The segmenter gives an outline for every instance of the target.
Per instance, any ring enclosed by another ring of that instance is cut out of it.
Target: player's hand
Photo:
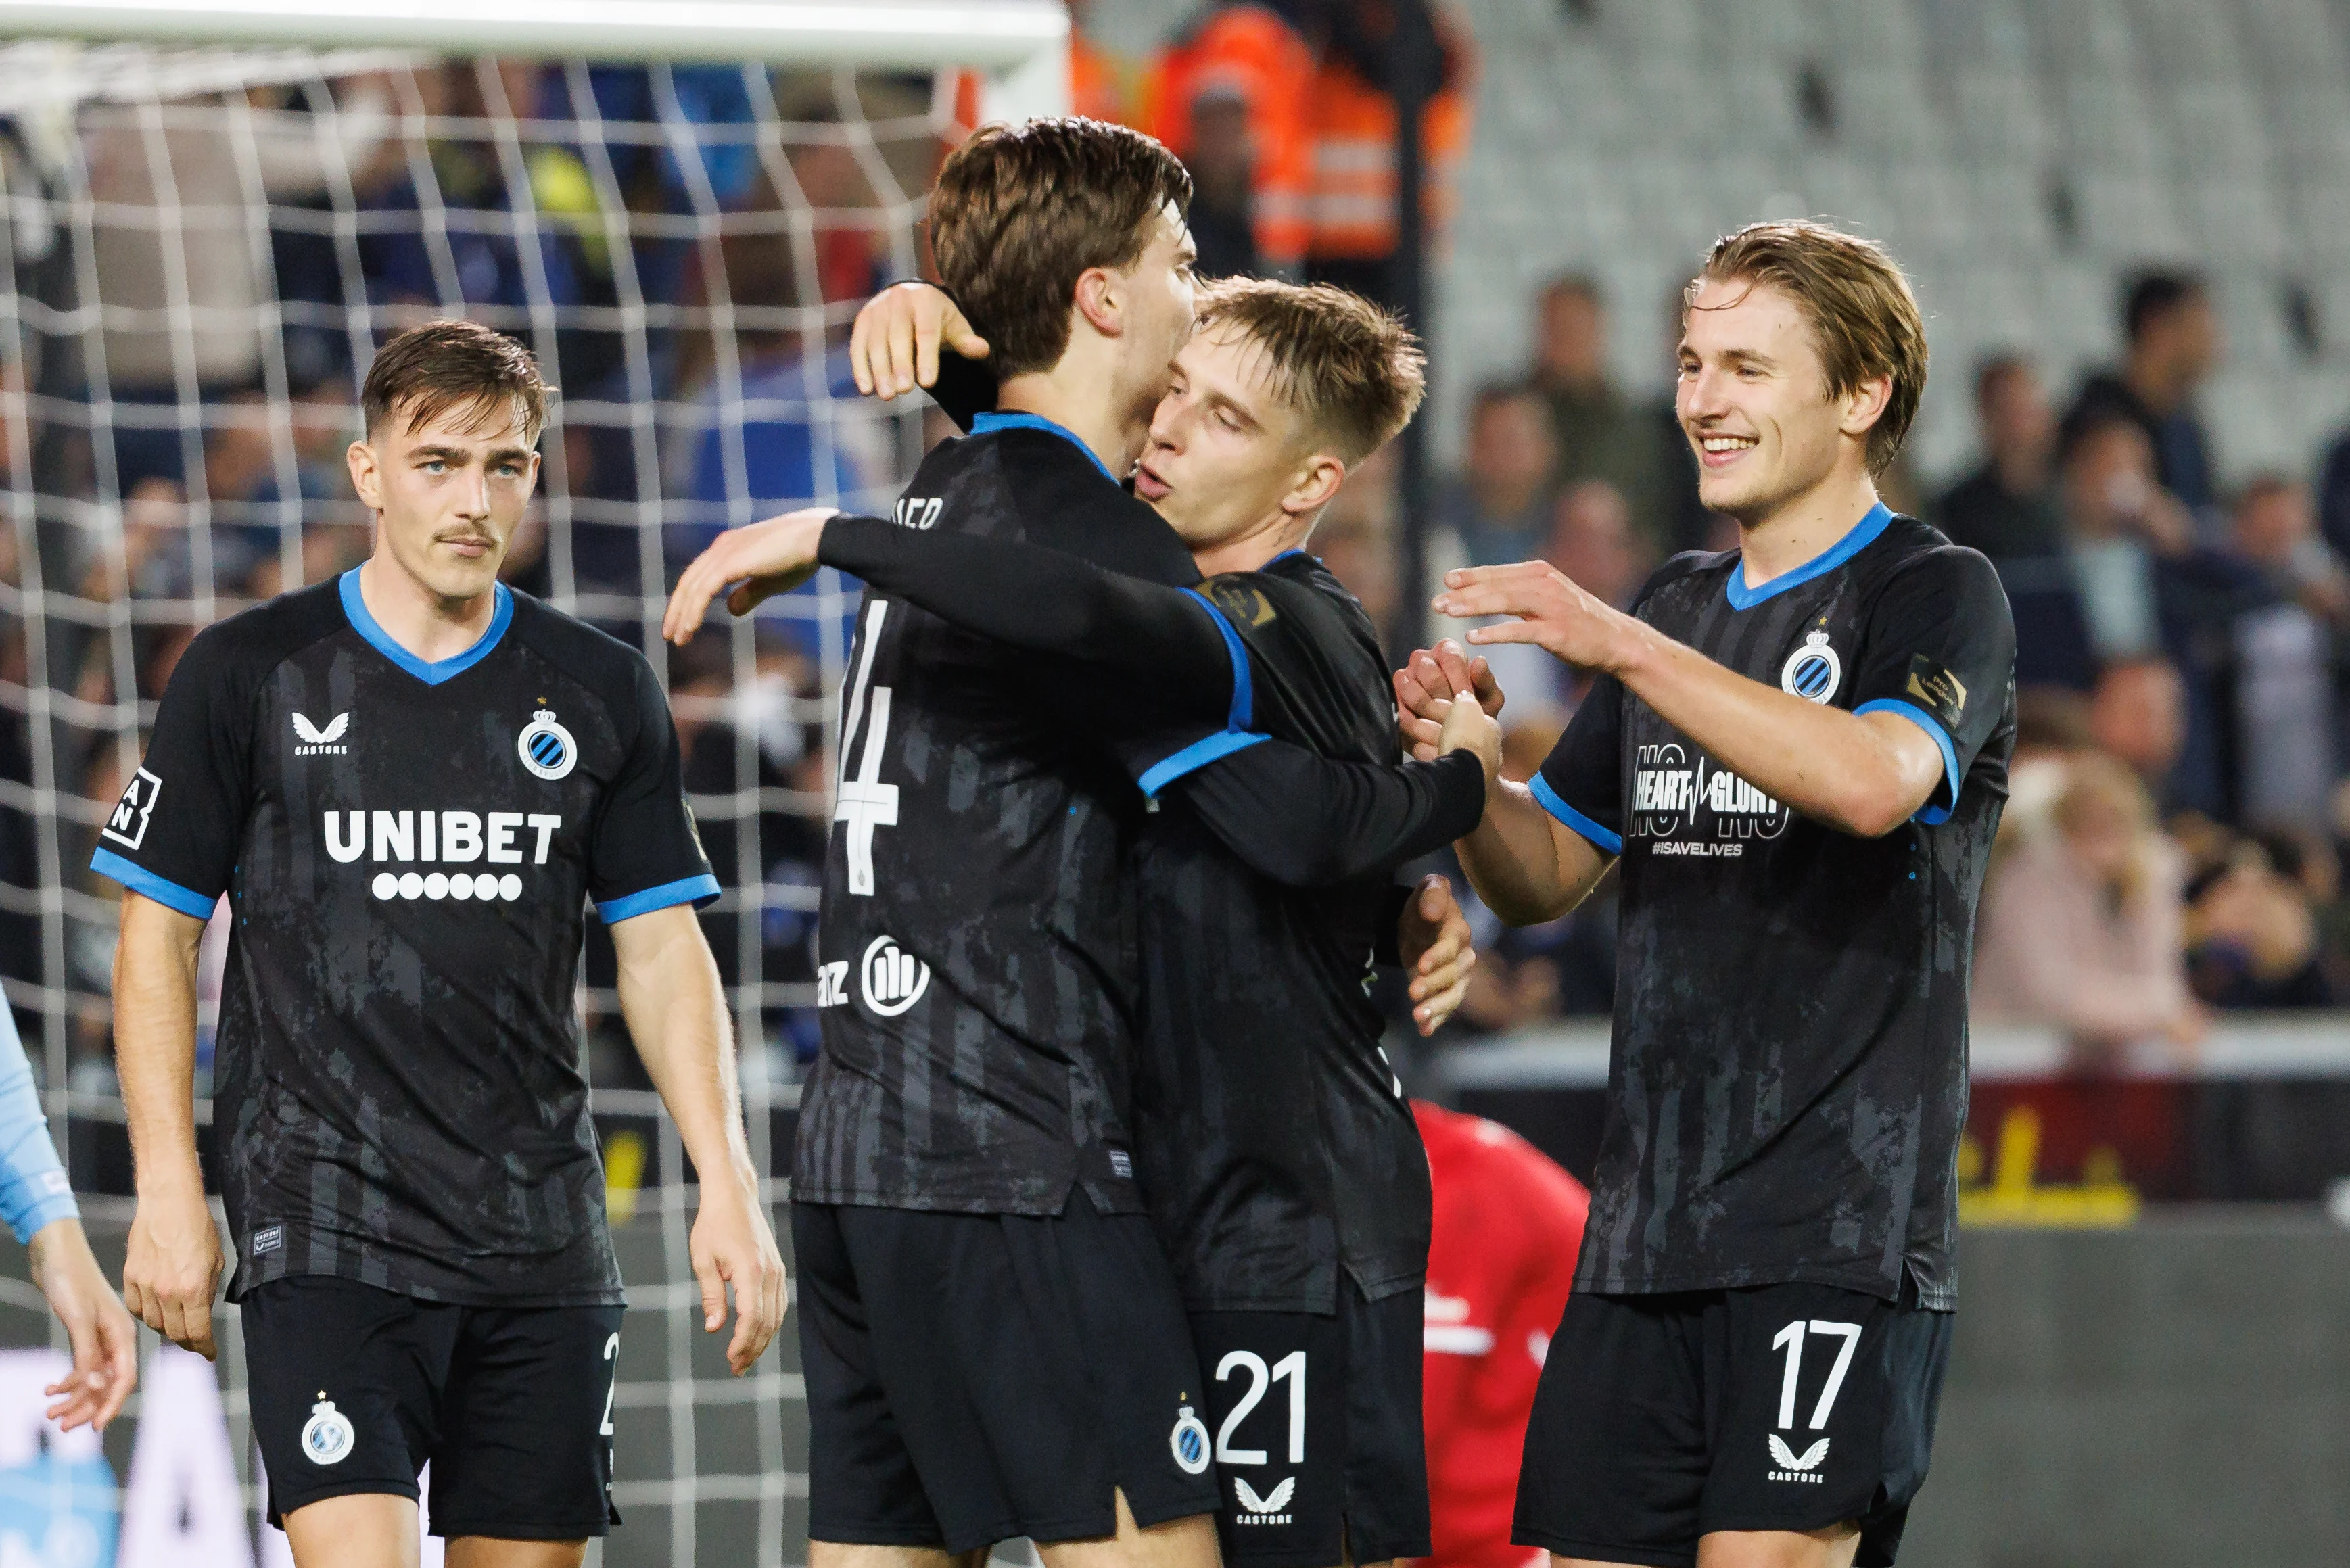
[[[137,1382],[136,1332],[132,1319],[105,1279],[78,1219],[54,1220],[34,1235],[28,1250],[32,1277],[68,1334],[72,1354],[72,1371],[44,1392],[57,1398],[44,1413],[65,1432],[87,1423],[102,1431],[122,1407]]]
[[[1438,755],[1437,742],[1453,691],[1472,690],[1487,717],[1497,718],[1506,699],[1483,656],[1471,659],[1459,642],[1446,638],[1430,649],[1417,650],[1394,677],[1399,710],[1399,733],[1417,761],[1431,761]]]
[[[732,1183],[704,1184],[702,1202],[690,1238],[690,1257],[702,1296],[705,1332],[716,1333],[725,1323],[728,1286],[732,1287],[737,1323],[726,1352],[730,1369],[738,1377],[747,1373],[769,1346],[783,1320],[785,1308],[785,1271],[763,1205],[756,1202],[756,1175],[745,1168]]]
[[[1545,562],[1534,561],[1512,565],[1456,569],[1445,574],[1446,588],[1431,601],[1438,612],[1463,619],[1509,615],[1515,621],[1473,628],[1465,634],[1470,644],[1534,643],[1577,668],[1613,670],[1623,663],[1628,633],[1640,624],[1596,597]]]
[[[218,1356],[213,1331],[213,1308],[224,1265],[218,1235],[199,1184],[165,1195],[141,1195],[138,1200],[125,1262],[123,1300],[130,1314],[173,1342],[211,1360]]]
[[[1430,1036],[1447,1022],[1467,996],[1471,973],[1478,961],[1468,923],[1445,877],[1432,874],[1426,877],[1402,913],[1399,925],[1399,953],[1411,977],[1409,988],[1416,1024],[1422,1037]]]
[[[1479,757],[1489,790],[1498,777],[1502,753],[1502,732],[1497,722],[1485,713],[1472,691],[1465,689],[1457,691],[1443,716],[1435,750],[1439,757],[1459,750],[1468,750]]]
[[[990,356],[990,345],[976,333],[951,297],[941,289],[926,283],[910,282],[892,286],[874,296],[858,312],[848,349],[851,368],[859,391],[888,400],[937,382],[941,342],[966,358],[982,359]]]
[[[679,647],[690,642],[702,627],[710,602],[732,583],[725,604],[734,616],[746,615],[767,598],[798,587],[815,575],[824,525],[839,509],[814,506],[721,534],[682,573],[665,609],[661,635]]]

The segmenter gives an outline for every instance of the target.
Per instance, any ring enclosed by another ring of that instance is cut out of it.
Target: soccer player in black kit
[[[783,1272],[743,1130],[724,996],[692,909],[718,893],[684,801],[675,731],[651,669],[637,652],[496,581],[536,479],[546,391],[520,344],[469,323],[439,321],[400,335],[377,353],[362,390],[366,431],[348,454],[356,492],[378,519],[371,558],[338,579],[279,597],[200,633],[173,672],[143,762],[102,831],[93,867],[125,885],[115,981],[117,1054],[139,1183],[124,1283],[131,1311],[177,1343],[212,1355],[211,1304],[223,1262],[202,1189],[192,1107],[197,944],[224,892],[234,920],[221,1007],[213,1105],[257,1439],[267,1466],[271,1510],[303,1568],[411,1568],[418,1559],[418,1471],[433,1467],[432,1526],[463,1568],[566,1568],[610,1524],[611,1397],[623,1302],[573,1012],[587,900],[612,932],[624,1017],[702,1179],[690,1251],[710,1330],[723,1324],[731,1285],[738,1319],[728,1358],[739,1376],[763,1353],[783,1315]]]
[[[1393,908],[1383,864],[1332,885],[1301,857],[1268,874],[1201,823],[1198,805],[1228,787],[1208,753],[1259,742],[1229,728],[1235,670],[1243,668],[1259,730],[1363,763],[1394,760],[1394,701],[1378,638],[1359,603],[1303,546],[1344,476],[1409,420],[1423,385],[1419,353],[1399,323],[1364,300],[1332,288],[1243,280],[1210,286],[1135,471],[1135,488],[1189,545],[1204,578],[1192,589],[1114,575],[1039,545],[812,510],[743,530],[723,559],[690,569],[680,592],[702,598],[756,554],[763,592],[825,561],[979,636],[1107,670],[1119,685],[1119,718],[1150,717],[1125,754],[1149,794],[1186,777],[1185,805],[1149,817],[1137,853],[1144,974],[1132,1129],[1137,1178],[1181,1287],[1210,1396],[1201,1411],[1228,1495],[1218,1520],[1225,1563],[1309,1568],[1426,1555],[1429,1539],[1420,1400],[1422,1303],[1430,1209],[1426,1154],[1379,1044],[1384,1023],[1363,982]],[[958,338],[962,323],[931,293],[874,302],[868,318],[931,308],[932,331]],[[1275,823],[1315,804],[1256,798],[1246,814]],[[1442,998],[1419,1005],[1424,1033],[1450,1008]],[[1303,825],[1274,835],[1299,847],[1315,835]],[[1479,722],[1469,732],[1498,748],[1498,730]]]
[[[1132,1036],[1139,993],[1178,1000],[1143,969],[1177,940],[1241,941],[1224,846],[1252,864],[1340,883],[1408,856],[1410,837],[1476,819],[1483,770],[1468,757],[1397,772],[1389,697],[1367,630],[1338,652],[1373,698],[1361,721],[1252,680],[1255,663],[1222,607],[1180,590],[1201,580],[1183,540],[1113,477],[1132,466],[1191,319],[1180,223],[1180,168],[1147,139],[1083,120],[982,132],[948,161],[931,208],[940,270],[988,328],[1003,379],[999,409],[925,461],[889,523],[868,519],[851,569],[882,570],[902,539],[1020,549],[1157,584],[1209,661],[1168,678],[1194,702],[1189,715],[1150,711],[1090,669],[984,640],[875,583],[844,698],[843,783],[824,907],[826,1046],[804,1103],[794,1210],[812,1427],[812,1561],[846,1562],[859,1546],[920,1562],[1026,1532],[1052,1561],[1212,1561],[1217,1463],[1249,1411],[1214,1423],[1177,1282],[1141,1204],[1150,1154],[1126,1116],[1146,1097]],[[681,578],[666,630],[685,637],[728,580],[738,613],[814,559],[812,539],[767,562],[773,523],[724,537]],[[1316,1239],[1303,1213],[1290,1256],[1251,1255],[1282,1304],[1330,1306],[1342,1285],[1335,1221]],[[1185,857],[1201,897],[1180,936],[1134,914],[1129,855]],[[1425,1172],[1414,1146],[1395,1174],[1420,1183],[1418,1256],[1378,1259],[1369,1283],[1385,1300],[1424,1267]],[[1259,711],[1325,716],[1331,762],[1255,731]],[[1358,889],[1346,988],[1356,993],[1389,900]],[[1272,1417],[1315,1393],[1294,1345],[1266,1365]],[[1263,1114],[1295,1135],[1315,1086],[1295,1075],[1267,1086]],[[995,595],[1017,619],[1057,597],[1051,584],[998,571]],[[1308,564],[1297,566],[1298,612],[1355,631]],[[1331,1536],[1305,1561],[1338,1560],[1336,1468],[1315,1498]],[[1114,755],[1102,741],[1121,704],[1149,732]],[[1319,1168],[1309,1190],[1269,1195],[1293,1210],[1337,1206]],[[1399,396],[1367,442],[1376,445],[1417,400]],[[1222,1372],[1238,1407],[1247,1353]],[[1307,523],[1338,476],[1315,473]],[[1149,816],[1129,772],[1170,808]],[[1269,826],[1325,845],[1265,843]],[[1257,1020],[1227,1019],[1236,1052]],[[1391,1223],[1412,1252],[1409,1202]],[[1278,977],[1322,995],[1312,974]],[[1216,1006],[1212,983],[1183,1001]]]
[[[1503,919],[1532,924],[1572,909],[1614,861],[1623,880],[1618,990],[1607,1110],[1573,1298],[1552,1342],[1527,1438],[1514,1537],[1557,1561],[1711,1568],[1890,1563],[1926,1466],[1955,1303],[1956,1152],[1966,1101],[1967,992],[1978,895],[2002,808],[2013,736],[2013,634],[2005,597],[1988,561],[1879,502],[1871,479],[1894,457],[1917,408],[1928,355],[1908,282],[1877,246],[1818,224],[1761,223],[1720,240],[1690,290],[1679,350],[1679,415],[1700,463],[1703,501],[1741,524],[1741,548],[1669,561],[1622,614],[1540,562],[1451,573],[1436,607],[1454,616],[1519,618],[1471,631],[1471,642],[1534,641],[1597,680],[1536,779],[1492,786],[1483,823],[1459,848],[1472,884]],[[1414,657],[1397,688],[1423,739],[1451,694],[1480,683],[1457,646]]]

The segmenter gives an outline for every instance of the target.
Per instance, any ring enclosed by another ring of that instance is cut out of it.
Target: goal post
[[[863,0],[816,5],[805,0],[691,0],[669,5],[618,0],[355,0],[342,5],[285,0],[0,0],[0,36],[164,45],[419,50],[442,55],[493,55],[680,63],[752,62],[783,66],[841,66],[879,69],[963,67],[986,73],[983,118],[1014,119],[1066,112],[1068,106],[1068,14],[1059,0]]]

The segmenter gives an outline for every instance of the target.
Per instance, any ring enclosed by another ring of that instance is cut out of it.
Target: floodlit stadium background
[[[2190,268],[2205,284],[2226,348],[2195,400],[2216,466],[2194,536],[2246,596],[2203,607],[2168,660],[2180,755],[2157,784],[2208,823],[2166,839],[2189,870],[2176,979],[2210,1004],[2200,1042],[2094,1045],[2057,996],[1978,1032],[1961,1342],[1936,1465],[1904,1562],[1966,1564],[2322,1562],[2350,1534],[2350,1344],[2339,1331],[2350,1173],[2350,1033],[2333,1012],[2349,967],[2335,856],[2338,604],[2327,610],[2325,540],[2350,550],[2350,473],[2317,527],[2302,492],[2247,522],[2230,498],[2264,475],[2314,488],[2350,391],[2350,6],[2326,0],[1470,0],[1437,19],[1447,71],[1429,73],[1430,233],[1398,233],[1375,134],[1307,147],[1304,235],[1242,223],[1263,265],[1294,263],[1413,300],[1389,253],[1421,241],[1436,392],[1408,448],[1351,485],[1315,545],[1390,625],[1409,620],[1416,573],[1510,545],[1601,575],[1705,535],[1627,451],[1660,452],[1668,300],[1714,234],[1760,216],[1827,215],[1888,243],[1927,308],[1935,369],[1895,498],[1921,509],[1984,461],[1973,374],[1987,355],[2022,355],[2060,412],[2085,375],[2122,358],[2118,291],[2147,266]],[[1151,65],[1188,19],[1180,5],[1096,0],[1072,68],[1004,36],[1049,5],[957,8],[968,31],[864,37],[684,58],[675,40],[510,32],[500,57],[444,57],[437,39],[314,29],[234,50],[26,39],[0,51],[0,971],[109,1268],[118,1266],[130,1185],[106,1002],[116,889],[82,868],[186,637],[253,599],[341,570],[367,547],[340,462],[371,344],[425,314],[458,310],[530,340],[562,388],[535,523],[514,580],[647,648],[671,690],[703,837],[728,892],[704,920],[735,1002],[756,1153],[780,1173],[814,1026],[807,948],[827,817],[827,743],[854,590],[832,579],[667,655],[650,634],[669,580],[713,530],[812,500],[880,508],[939,430],[920,410],[859,402],[837,355],[855,307],[881,281],[920,274],[922,198],[941,151],[976,118],[1068,100],[1146,118]],[[616,1407],[625,1527],[602,1563],[798,1563],[805,1555],[805,1438],[792,1339],[739,1384],[692,1324],[682,1161],[617,1024],[608,946],[594,936],[582,1011],[631,1303]],[[136,1409],[102,1445],[41,1442],[42,1350],[0,1355],[0,1563],[196,1563],[271,1561],[284,1537],[259,1527],[237,1335],[219,1369],[159,1352]],[[1604,912],[1497,947],[1472,1018],[1412,1064],[1418,1087],[1510,1122],[1576,1169],[1596,1134],[1609,936]],[[2049,720],[2088,749],[2142,756],[2163,722],[2110,690]],[[1599,379],[1548,400],[1525,387],[1544,354],[1596,359]],[[0,1281],[9,1344],[50,1342],[36,1294]],[[1607,319],[1550,318],[1539,296],[1562,275],[1587,279]],[[1517,683],[1516,755],[1559,717]],[[1581,417],[1619,434],[1596,455],[1537,421]],[[2046,591],[2046,562],[2002,563],[2014,591]],[[1599,474],[1628,506],[1571,483]]]

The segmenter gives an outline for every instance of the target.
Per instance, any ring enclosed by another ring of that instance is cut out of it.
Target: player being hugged
[[[348,452],[356,493],[378,516],[372,557],[336,580],[281,597],[201,633],[173,672],[144,762],[103,830],[92,867],[125,885],[115,980],[118,1055],[139,1184],[124,1280],[130,1310],[180,1345],[213,1355],[212,1300],[224,1263],[203,1190],[192,1115],[197,944],[223,893],[234,915],[218,1028],[215,1118],[257,1438],[269,1473],[269,1510],[304,1568],[410,1568],[418,1561],[418,1471],[433,1466],[432,1529],[474,1568],[575,1565],[611,1522],[610,1403],[623,1303],[572,1006],[588,899],[613,935],[623,1014],[703,1183],[690,1250],[711,1330],[734,1291],[733,1371],[746,1372],[780,1324],[784,1276],[743,1134],[723,992],[692,909],[719,893],[686,806],[673,724],[651,669],[637,652],[496,580],[535,483],[547,390],[522,345],[467,322],[437,321],[401,335],[379,351],[363,386],[364,436]]]
[[[1877,245],[1814,223],[1753,225],[1719,241],[1690,292],[1679,356],[1678,413],[1700,463],[1703,503],[1740,523],[1741,548],[1669,561],[1624,615],[1540,562],[1452,572],[1436,607],[1452,616],[1519,618],[1469,632],[1471,642],[1532,641],[1598,678],[1560,743],[1529,784],[1493,783],[1482,826],[1459,846],[1471,883],[1502,918],[1523,925],[1558,917],[1619,863],[1623,920],[1608,1108],[1573,1293],[1550,1348],[1526,1441],[1514,1538],[1571,1562],[1690,1566],[1889,1564],[1925,1470],[1954,1310],[1955,1163],[1966,1097],[1967,996],[1977,898],[2003,801],[2013,734],[2013,627],[1990,563],[1878,501],[1872,480],[1894,458],[1918,406],[1928,357],[1918,306],[1898,269]],[[1454,646],[1419,655],[1397,679],[1409,732],[1431,743],[1451,694],[1484,682]]]

